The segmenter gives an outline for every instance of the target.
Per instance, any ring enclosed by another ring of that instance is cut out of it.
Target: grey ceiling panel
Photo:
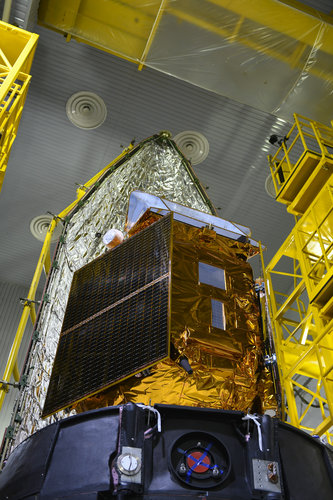
[[[260,239],[268,247],[266,260],[271,257],[291,228],[293,220],[283,207],[267,195],[263,186],[269,172],[266,155],[276,150],[267,140],[272,133],[285,133],[290,126],[273,116],[206,91],[150,69],[139,72],[135,65],[83,44],[68,42],[60,35],[39,27],[40,38],[32,70],[32,80],[17,137],[12,150],[0,199],[1,217],[1,253],[0,280],[29,286],[42,244],[29,233],[29,223],[32,218],[47,211],[58,213],[75,199],[76,183],[84,183],[118,155],[134,137],[139,141],[166,128],[175,135],[184,130],[198,130],[206,136],[210,145],[210,153],[203,163],[195,166],[196,173],[208,190],[208,194],[222,217],[250,226],[255,239]],[[80,89],[95,92],[103,98],[108,108],[108,114],[103,126],[94,130],[80,130],[70,123],[65,112],[66,100]]]

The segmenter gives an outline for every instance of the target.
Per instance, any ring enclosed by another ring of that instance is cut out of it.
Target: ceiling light
[[[209,145],[208,141],[204,135],[199,132],[193,131],[183,131],[175,136],[174,140],[181,151],[182,151],[186,158],[190,160],[192,164],[198,164],[204,161],[208,155],[209,151]]]
[[[269,174],[266,179],[265,184],[265,189],[268,195],[275,199],[276,197],[276,193],[274,184],[273,179],[271,174]]]
[[[35,217],[31,220],[30,225],[30,230],[32,234],[36,239],[40,241],[44,241],[51,222],[53,219],[53,215],[44,214]],[[51,239],[51,243],[57,241],[61,234],[63,229],[63,224],[59,221],[53,232]]]
[[[68,100],[66,106],[66,112],[69,119],[76,127],[83,129],[94,129],[100,126],[105,121],[107,114],[107,109],[103,99],[94,93],[85,91],[74,93]]]

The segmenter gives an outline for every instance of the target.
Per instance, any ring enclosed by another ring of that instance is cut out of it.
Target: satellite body
[[[257,243],[248,238],[247,229],[224,220],[145,193],[133,192],[130,198],[130,207],[142,205],[143,214],[134,224],[131,210],[127,225],[130,237],[125,242],[78,270],[74,275],[56,357],[44,409],[44,417],[73,404],[77,411],[130,402],[148,404],[172,404],[249,411],[256,405],[256,411],[262,413],[268,408],[277,408],[272,382],[263,362],[263,345],[257,296],[253,286],[252,272],[247,257],[258,253]]]

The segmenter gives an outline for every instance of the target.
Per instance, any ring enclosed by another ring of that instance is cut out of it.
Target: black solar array
[[[66,311],[65,318],[42,416],[47,416],[91,394],[98,392],[168,356],[169,336],[168,326],[169,292],[169,269],[171,230],[171,216],[166,216],[106,254],[92,262],[75,273]]]
[[[85,319],[93,315],[96,311],[104,309],[118,300],[127,296],[134,291],[151,282],[168,272],[169,260],[169,247],[170,229],[166,229],[170,226],[170,219],[166,218],[137,234],[119,246],[78,270],[74,275],[62,329],[63,333]]]

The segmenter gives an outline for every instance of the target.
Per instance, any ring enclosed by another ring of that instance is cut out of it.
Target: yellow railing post
[[[301,116],[295,113],[293,114],[294,118],[297,128],[299,132],[299,137],[300,135],[301,140],[304,150],[307,150],[307,144],[306,144],[304,136],[301,125],[299,119],[300,117]]]
[[[288,408],[288,414],[290,419],[290,423],[296,427],[299,427],[299,422],[296,402],[295,401],[295,397],[293,388],[293,384],[291,379],[284,379],[283,382],[284,387],[287,400]]]

